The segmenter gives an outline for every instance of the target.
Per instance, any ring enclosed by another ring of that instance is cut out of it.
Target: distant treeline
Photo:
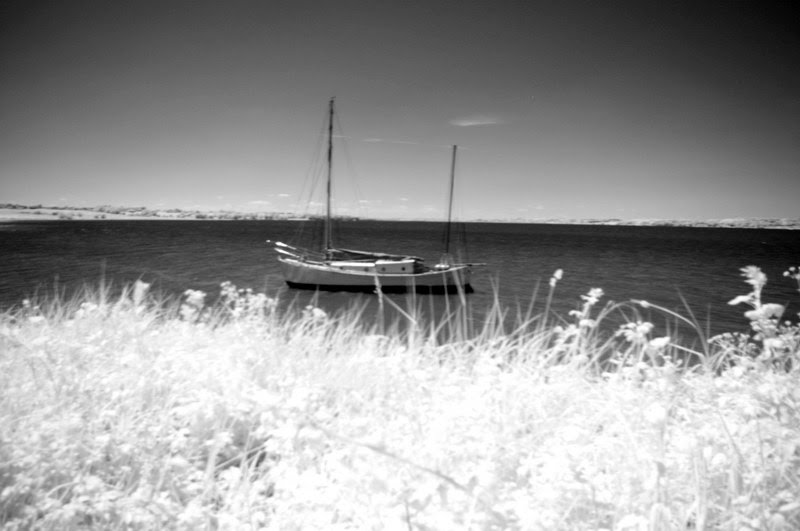
[[[106,205],[91,207],[33,205],[23,205],[7,203],[0,205],[0,209],[13,210],[24,210],[34,214],[54,213],[65,219],[76,217],[82,217],[82,213],[95,214],[93,217],[102,219],[107,215],[138,217],[150,217],[176,219],[209,219],[232,220],[263,220],[296,218],[296,214],[284,213],[248,213],[233,211],[208,211],[184,210],[176,208],[164,209],[153,209],[145,207],[122,207]]]
[[[145,207],[123,207],[106,205],[90,207],[31,205],[23,205],[8,203],[0,204],[0,209],[11,210],[23,210],[33,214],[56,214],[61,219],[83,218],[82,212],[90,213],[94,219],[105,219],[106,215],[154,218],[178,219],[219,220],[282,220],[299,219],[297,214],[284,212],[272,213],[251,213],[227,210],[215,211],[185,210],[176,208],[162,209],[153,209]],[[615,218],[563,219],[523,219],[478,219],[472,221],[489,223],[495,222],[559,224],[612,225],[704,227],[745,228],[800,229],[800,218],[736,218],[697,220],[665,219],[644,219],[624,220]],[[348,216],[335,216],[337,220],[356,221],[362,218]],[[322,219],[321,215],[308,215],[301,219]]]

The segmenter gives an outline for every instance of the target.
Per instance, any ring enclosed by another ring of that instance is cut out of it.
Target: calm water
[[[565,274],[557,289],[554,308],[563,315],[580,305],[579,297],[593,287],[602,287],[608,300],[642,299],[684,312],[682,296],[701,321],[710,320],[712,332],[747,330],[742,307],[730,307],[725,302],[748,291],[737,269],[748,264],[759,265],[770,278],[764,300],[790,304],[789,312],[797,314],[800,295],[781,273],[791,265],[800,265],[800,231],[694,228],[503,224],[466,224],[468,260],[489,263],[476,271],[472,281],[476,292],[468,297],[477,315],[492,302],[497,284],[500,301],[511,308],[526,307],[539,283],[537,306],[542,307],[551,273],[561,267]],[[217,296],[219,283],[228,280],[238,285],[306,303],[314,293],[287,290],[280,276],[275,256],[265,239],[292,241],[301,223],[286,221],[53,221],[0,223],[0,306],[7,308],[34,294],[50,294],[57,288],[70,293],[84,284],[97,285],[102,277],[118,285],[141,278],[166,293],[177,294],[189,288],[206,290],[211,301]],[[434,263],[438,258],[441,241],[441,225],[430,222],[340,222],[338,244],[345,247],[419,255]],[[360,302],[375,305],[375,296],[344,293],[321,294],[317,304],[329,310]],[[448,302],[446,296],[421,296],[426,305],[440,307]],[[654,323],[665,320],[652,314]],[[405,305],[403,295],[395,299]]]

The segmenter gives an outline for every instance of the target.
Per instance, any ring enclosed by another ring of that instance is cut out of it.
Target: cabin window
[[[405,265],[404,267],[403,265],[401,268],[402,271],[405,271],[406,269]]]

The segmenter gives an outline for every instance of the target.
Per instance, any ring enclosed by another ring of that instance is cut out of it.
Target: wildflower
[[[587,295],[581,295],[581,298],[585,301],[586,305],[592,306],[598,302],[600,298],[602,298],[604,294],[603,288],[591,288]]]
[[[325,311],[319,308],[315,307],[311,305],[306,305],[304,312],[304,316],[308,319],[315,321],[322,321],[326,319],[327,315]]]
[[[742,276],[746,277],[745,282],[753,286],[758,292],[766,284],[767,278],[760,268],[756,266],[751,265],[740,269]]]
[[[272,313],[277,307],[277,299],[267,297],[264,293],[255,293],[252,288],[238,289],[231,281],[226,281],[220,284],[220,296],[226,308],[234,319],[259,319],[264,317],[266,313]]]
[[[649,346],[658,350],[665,348],[666,346],[670,344],[671,339],[668,335],[663,337],[655,338],[649,341]]]
[[[788,270],[783,273],[783,276],[793,279],[798,283],[798,291],[800,291],[800,267],[790,266]]]
[[[579,320],[588,319],[591,309],[599,300],[604,294],[603,290],[600,288],[591,288],[586,295],[581,295],[581,298],[584,302],[583,306],[581,310],[573,310],[569,312],[569,315],[574,317]]]
[[[763,345],[765,350],[779,350],[784,348],[785,342],[779,337],[772,337],[770,338],[765,338],[763,341]]]
[[[741,338],[734,342],[731,338],[712,338],[712,340],[726,351],[739,350],[752,355],[758,355],[756,343],[761,342],[762,350],[759,360],[769,360],[776,356],[787,356],[796,349],[798,334],[798,327],[787,321],[781,326],[780,321],[786,309],[784,305],[773,303],[761,303],[761,292],[767,281],[766,275],[756,266],[748,266],[741,269],[742,275],[746,277],[745,282],[753,286],[753,290],[748,295],[738,296],[728,303],[732,305],[745,303],[752,308],[743,314],[749,321],[753,333],[751,337]],[[793,266],[783,273],[784,276],[797,280],[800,289],[800,270]]]
[[[181,306],[180,311],[181,316],[184,320],[195,321],[199,318],[200,313],[204,307],[205,301],[206,293],[200,290],[195,290],[189,289],[184,292],[186,299]]]
[[[780,319],[785,309],[783,305],[772,303],[766,303],[755,309],[745,312],[745,315],[749,320],[754,321],[772,319]]]
[[[185,304],[187,304],[195,307],[202,308],[204,305],[206,293],[200,290],[195,290],[189,289],[184,292],[186,299]]]
[[[644,343],[647,339],[647,335],[651,332],[653,327],[652,323],[648,322],[637,321],[636,323],[631,322],[621,325],[616,334],[618,336],[624,336],[625,340],[632,343]]]
[[[93,303],[89,302],[83,302],[75,313],[75,319],[81,319],[96,313],[100,310],[99,306]]]
[[[555,271],[550,279],[549,284],[551,288],[555,287],[557,282],[562,279],[563,275],[563,270],[559,268]]]

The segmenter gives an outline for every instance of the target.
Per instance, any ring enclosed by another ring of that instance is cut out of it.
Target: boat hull
[[[420,293],[457,293],[461,291],[468,293],[472,292],[470,281],[471,267],[467,265],[456,265],[444,270],[432,270],[416,273],[383,273],[342,270],[328,265],[282,257],[279,260],[283,275],[288,285],[293,288],[332,291],[373,292],[379,287],[382,292],[405,292],[414,291]]]

